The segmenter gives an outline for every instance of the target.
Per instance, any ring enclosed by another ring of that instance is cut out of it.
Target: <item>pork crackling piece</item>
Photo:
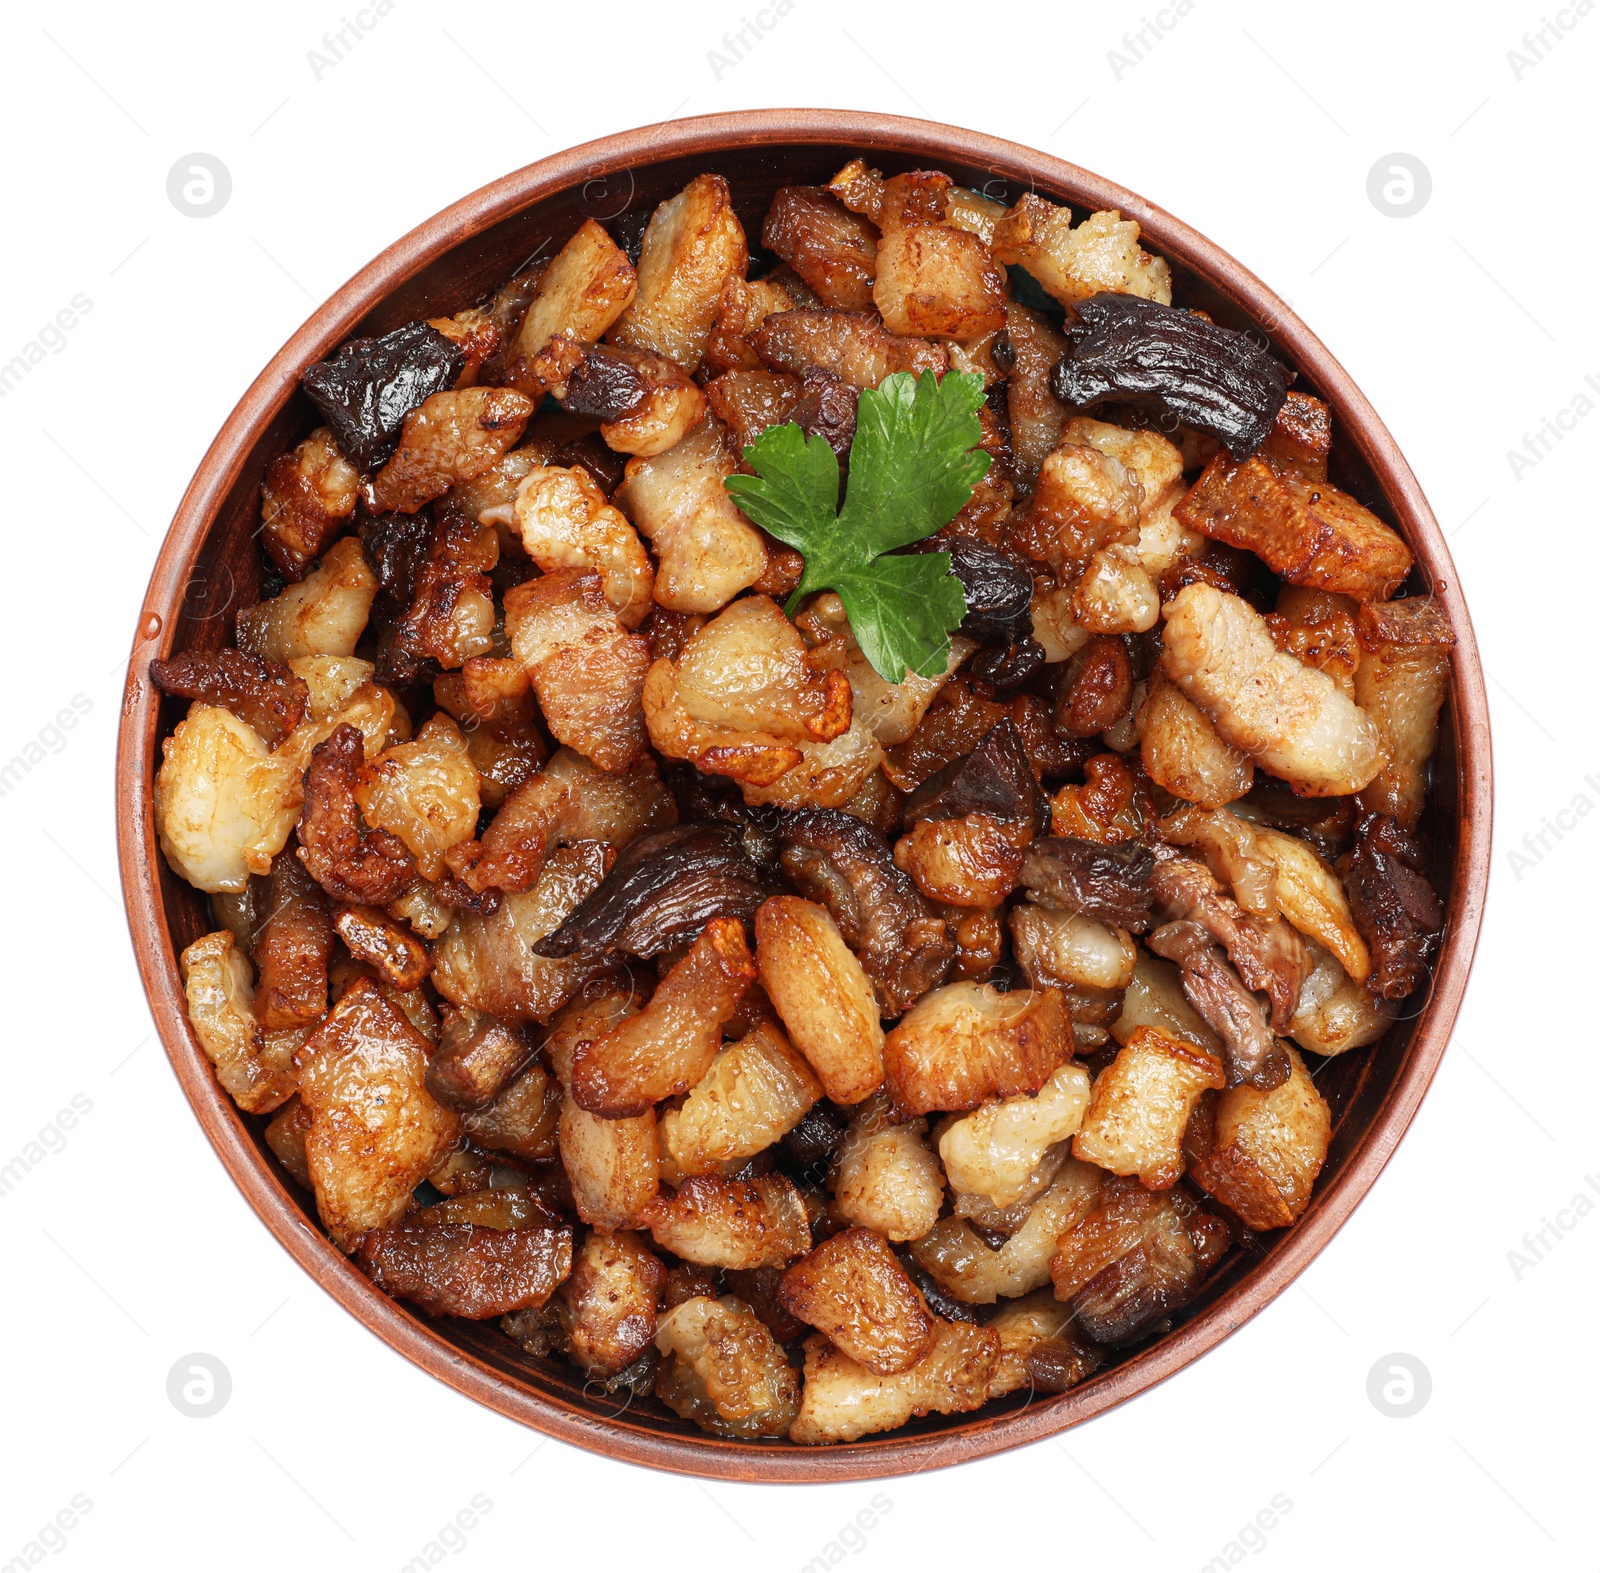
[[[572,1269],[572,1231],[541,1220],[518,1227],[487,1227],[449,1217],[446,1202],[372,1232],[360,1244],[357,1261],[378,1286],[393,1296],[409,1300],[431,1314],[483,1319],[546,1303]]]
[[[354,794],[365,764],[362,733],[344,722],[313,750],[305,781],[305,798],[299,829],[301,862],[327,893],[337,901],[381,905],[395,900],[409,887],[416,873],[413,857],[402,841],[388,830],[367,828]]]
[[[822,1331],[855,1359],[883,1376],[907,1370],[930,1352],[936,1337],[936,1324],[923,1299],[883,1237],[867,1228],[853,1227],[829,1238],[786,1271],[778,1289],[783,1304],[793,1315]]]
[[[852,814],[837,809],[813,809],[786,813],[778,825],[783,869],[802,896],[826,906],[845,943],[855,952],[875,991],[883,1016],[898,1016],[944,979],[955,952],[944,919],[904,872],[895,866],[889,847],[871,826]]]
[[[723,1024],[731,1018],[757,972],[740,921],[730,918],[713,918],[685,957],[669,971],[644,1009],[594,1040],[578,1044],[573,1063],[572,1090],[577,1104],[592,1113],[615,1118],[642,1114],[662,1099],[690,1091],[710,1067],[720,1047]]]
[[[732,1295],[715,1298],[702,1292],[680,1300],[660,1317],[654,1341],[663,1358],[655,1380],[655,1395],[678,1415],[691,1420],[712,1435],[737,1438],[782,1437],[792,1424],[799,1406],[799,1379],[772,1335],[748,1304]]]
[[[659,1245],[688,1261],[711,1267],[750,1269],[768,1266],[784,1267],[811,1249],[811,1234],[805,1204],[794,1184],[782,1175],[766,1174],[750,1180],[728,1179],[708,1175],[689,1178],[672,1195],[661,1194],[645,1211],[644,1221]]]
[[[359,979],[300,1048],[300,1096],[312,1119],[304,1147],[319,1214],[336,1243],[349,1252],[367,1231],[395,1222],[411,1203],[413,1190],[460,1138],[459,1116],[437,1103],[424,1085],[430,1045],[371,979]]]
[[[627,629],[605,596],[600,574],[588,569],[560,569],[512,589],[505,597],[506,630],[516,657],[527,669],[548,727],[558,741],[589,757],[603,770],[624,771],[643,757],[648,746],[640,698],[650,658],[648,639]]]
[[[648,760],[624,774],[604,771],[578,752],[563,746],[540,771],[510,794],[480,839],[458,844],[446,855],[450,867],[471,890],[481,893],[492,888],[511,894],[531,888],[555,849],[585,841],[603,842],[617,848],[626,848],[642,833],[673,824],[677,813],[673,798]]]
[[[185,652],[169,660],[150,662],[150,680],[164,693],[175,694],[223,707],[254,729],[268,748],[276,748],[299,724],[308,702],[308,685],[284,664],[236,649],[224,649],[213,653]]]
[[[218,1081],[241,1108],[254,1113],[267,1113],[285,1104],[295,1093],[296,1081],[291,1064],[280,1061],[259,1026],[250,999],[250,966],[228,930],[220,930],[191,943],[179,957],[190,1025],[203,1051],[216,1069]]]
[[[973,1109],[992,1099],[1035,1095],[1071,1053],[1071,1022],[1060,991],[1048,988],[1000,993],[988,984],[957,981],[928,994],[884,1039],[884,1078],[898,1116]]]
[[[1245,600],[1201,582],[1184,587],[1166,606],[1162,666],[1167,675],[1211,719],[1220,737],[1308,796],[1336,796],[1362,790],[1379,771],[1384,756],[1376,724],[1346,696],[1334,680],[1278,649],[1263,618]]]

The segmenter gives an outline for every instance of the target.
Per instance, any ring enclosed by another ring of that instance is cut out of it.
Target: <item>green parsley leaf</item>
[[[966,610],[961,582],[950,572],[950,554],[885,555],[930,535],[954,518],[989,467],[990,457],[978,447],[983,386],[977,375],[923,373],[919,379],[898,372],[860,395],[845,503],[838,510],[839,465],[825,438],[808,438],[795,423],[766,429],[743,453],[756,475],[731,475],[723,483],[752,521],[805,556],[805,572],[786,609],[814,591],[831,589],[839,593],[857,643],[874,668],[889,682],[903,682],[907,670],[925,678],[940,675],[949,661],[949,633],[960,625]]]

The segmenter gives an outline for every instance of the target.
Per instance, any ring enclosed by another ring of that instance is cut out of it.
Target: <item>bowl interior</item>
[[[984,1453],[1085,1417],[1177,1368],[1157,1338],[1121,1353],[1119,1363],[1067,1396],[1001,1399],[975,1415],[918,1420],[899,1431],[835,1451],[717,1442],[652,1400],[624,1401],[606,1394],[563,1361],[526,1356],[490,1323],[427,1319],[377,1293],[321,1239],[311,1198],[291,1182],[263,1143],[264,1118],[238,1115],[218,1092],[207,1129],[222,1150],[219,1124],[230,1124],[256,1154],[252,1201],[274,1192],[313,1238],[290,1246],[364,1320],[415,1358],[424,1345],[437,1353],[424,1363],[448,1380],[470,1370],[476,1394],[536,1426],[559,1420],[562,1435],[602,1451],[677,1468],[778,1479],[877,1474]],[[821,140],[722,138],[723,145],[639,158],[637,134],[625,157],[599,144],[588,174],[484,226],[465,221],[437,254],[365,307],[358,321],[331,324],[321,354],[347,335],[381,333],[413,318],[448,314],[482,300],[532,257],[552,254],[585,218],[596,218],[620,238],[695,175],[709,170],[727,178],[754,252],[771,195],[782,184],[824,182],[849,158],[865,151],[886,174],[931,165],[1007,204],[1031,187],[1084,213],[1118,193],[1092,177],[997,142],[985,160],[973,162],[971,136],[954,152],[938,150],[936,126],[896,140],[879,117],[861,117],[853,135]],[[1312,1254],[1294,1244],[1327,1211],[1318,1245],[1343,1221],[1356,1197],[1323,1209],[1373,1140],[1412,1055],[1413,1038],[1432,1007],[1419,997],[1411,1013],[1376,1046],[1323,1062],[1315,1078],[1333,1108],[1336,1132],[1312,1210],[1296,1227],[1234,1252],[1197,1301],[1173,1317],[1165,1339],[1170,1350],[1187,1324],[1209,1323],[1205,1335],[1183,1338],[1182,1363],[1225,1334],[1285,1285]],[[1203,241],[1127,194],[1119,194],[1145,227],[1147,244],[1170,259],[1177,303],[1203,308],[1227,326],[1263,332],[1299,373],[1297,387],[1330,400],[1335,414],[1333,479],[1409,537],[1420,558],[1412,593],[1429,591],[1429,567],[1449,563],[1430,518],[1418,523],[1415,498],[1387,493],[1372,460],[1371,411],[1350,409],[1341,392],[1342,372],[1326,378],[1283,338],[1290,324],[1302,350],[1315,342],[1259,285],[1251,303],[1241,270],[1211,267]],[[294,387],[279,397],[235,460],[238,469],[170,606],[151,605],[166,618],[160,649],[136,647],[140,655],[218,648],[230,639],[234,613],[260,599],[259,496],[265,465],[319,423],[310,401]],[[1457,895],[1464,807],[1460,729],[1471,692],[1464,658],[1444,717],[1427,820],[1436,883],[1469,960],[1474,932],[1463,937]],[[176,990],[175,953],[212,927],[205,898],[172,873],[157,853],[129,877],[159,880],[154,903],[165,925],[165,981],[149,977],[153,993]],[[146,782],[152,765],[151,741],[169,734],[187,706],[165,699],[141,752]],[[166,1031],[169,1052],[209,1071],[185,1033]],[[1386,1156],[1422,1090],[1418,1087],[1396,1129],[1381,1132]],[[1009,1419],[1026,1408],[1034,1415],[1026,1434]]]

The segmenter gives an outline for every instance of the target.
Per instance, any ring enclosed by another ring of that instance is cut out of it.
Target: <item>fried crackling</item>
[[[268,463],[262,487],[262,538],[275,566],[287,581],[296,583],[355,513],[360,484],[360,473],[342,454],[331,429],[325,426],[315,429],[289,453],[280,455]]]
[[[1201,582],[1188,586],[1164,607],[1163,670],[1212,721],[1218,736],[1309,796],[1334,796],[1358,791],[1371,781],[1382,765],[1381,738],[1376,724],[1345,695],[1333,679],[1278,649],[1263,618],[1246,601]]]
[[[469,759],[478,775],[482,802],[487,808],[499,808],[506,798],[540,769],[550,755],[539,726],[528,673],[514,658],[487,655],[468,658],[457,672],[445,672],[433,681],[434,702],[459,723],[466,740]]]
[[[578,1250],[570,1277],[561,1287],[554,1302],[566,1337],[569,1356],[591,1380],[616,1376],[634,1363],[654,1343],[661,1292],[667,1271],[639,1234],[629,1231],[607,1232],[591,1229]]]
[[[874,313],[802,308],[772,314],[748,336],[759,357],[771,369],[801,376],[808,366],[817,366],[856,388],[875,388],[889,375],[899,372],[918,374],[927,369],[941,375],[949,366],[949,355],[943,346],[890,333]]]
[[[280,1107],[266,1126],[264,1138],[268,1146],[296,1183],[308,1192],[313,1188],[305,1151],[305,1142],[311,1126],[310,1111],[296,1094]]]
[[[654,1343],[664,1357],[655,1379],[655,1395],[676,1413],[713,1435],[734,1438],[780,1437],[788,1431],[799,1411],[799,1378],[761,1320],[746,1303],[733,1296],[694,1295],[673,1306],[658,1322]]]
[[[670,1195],[663,1193],[644,1210],[643,1221],[658,1245],[687,1261],[713,1267],[751,1269],[766,1266],[784,1267],[811,1249],[811,1233],[805,1204],[792,1182],[779,1174],[764,1174],[748,1180],[706,1175],[689,1178]]]
[[[223,649],[212,653],[186,652],[168,660],[150,662],[150,679],[161,692],[203,701],[224,708],[255,731],[268,748],[276,749],[301,721],[307,707],[308,687],[287,665],[238,649]]]
[[[1073,1313],[1056,1299],[1050,1290],[1043,1289],[1004,1305],[988,1324],[1001,1337],[1000,1363],[987,1391],[991,1399],[1028,1386],[1037,1392],[1057,1393],[1066,1391],[1086,1379],[1104,1363],[1105,1354],[1076,1328]]]
[[[354,801],[375,833],[388,832],[405,845],[422,877],[437,880],[445,871],[445,853],[473,836],[480,809],[478,778],[459,727],[449,716],[439,711],[418,732],[414,740],[390,746],[358,771],[353,787]],[[396,890],[379,902],[395,899]]]
[[[476,1145],[532,1163],[548,1164],[558,1156],[557,1124],[563,1098],[558,1084],[536,1060],[514,1076],[486,1107],[465,1112],[462,1124]],[[476,1073],[485,1062],[479,1061],[471,1067]]]
[[[1312,940],[1307,943],[1314,968],[1305,983],[1287,1033],[1303,1048],[1326,1057],[1371,1044],[1383,1036],[1399,1015],[1398,1003],[1376,998],[1359,982],[1348,975],[1336,956]]]
[[[275,597],[237,614],[237,642],[242,651],[283,664],[308,655],[352,655],[364,629],[379,582],[364,560],[361,545],[353,535],[334,542],[316,569],[300,583],[290,585]]]
[[[250,964],[235,944],[233,933],[223,929],[193,942],[180,956],[189,1020],[197,1041],[217,1072],[218,1081],[240,1107],[248,1112],[267,1113],[284,1104],[296,1091],[296,1079],[289,1066],[276,1063],[250,1003]]]
[[[1005,340],[1013,362],[1005,387],[1013,456],[1019,481],[1031,486],[1047,456],[1060,444],[1067,411],[1050,390],[1050,373],[1068,349],[1068,340],[1042,315],[1012,299],[1006,302]]]
[[[432,1315],[450,1315],[479,1320],[545,1304],[572,1269],[572,1233],[540,1221],[506,1229],[457,1220],[445,1215],[445,1203],[370,1232],[361,1242],[356,1261],[378,1287],[394,1297],[407,1299]]]
[[[433,985],[444,998],[513,1022],[548,1021],[583,984],[587,975],[584,965],[576,959],[543,957],[534,950],[602,882],[611,850],[607,844],[590,840],[551,853],[530,891],[506,895],[485,912],[462,911],[435,945]]]
[[[409,582],[410,603],[403,615],[387,629],[379,650],[379,675],[386,681],[403,685],[417,680],[432,662],[447,672],[461,668],[468,660],[488,655],[495,647],[496,610],[490,574],[498,562],[501,542],[495,529],[441,503],[434,511],[436,519],[425,552]]]
[[[297,855],[312,876],[335,901],[380,905],[397,899],[411,883],[416,869],[412,856],[402,841],[385,829],[367,829],[353,793],[365,764],[362,733],[345,722],[313,749],[305,778],[305,796],[299,824],[300,847]]]
[[[799,1414],[789,1431],[790,1440],[804,1444],[843,1443],[874,1432],[894,1429],[916,1415],[964,1413],[983,1403],[1000,1361],[1000,1337],[991,1327],[936,1320],[934,1346],[919,1363],[900,1373],[888,1377],[872,1372],[819,1333],[806,1340],[804,1377]]]
[[[648,746],[640,697],[650,660],[648,640],[627,629],[605,597],[600,575],[592,570],[561,569],[514,588],[505,597],[506,630],[515,655],[528,671],[547,725],[557,740],[592,759],[602,770],[625,771],[642,758]]]
[[[1096,212],[1074,229],[1071,209],[1027,192],[995,226],[991,249],[997,263],[1020,265],[1065,307],[1100,292],[1126,293],[1171,305],[1170,269],[1166,261],[1142,250],[1138,222],[1123,219],[1117,210]]]
[[[1077,1134],[1090,1103],[1090,1080],[1087,1070],[1076,1061],[1069,1061],[1054,1072],[1035,1095],[986,1102],[972,1113],[945,1126],[937,1147],[951,1187],[960,1194],[984,1197],[995,1209],[1008,1209],[1028,1192],[1049,1150]]]
[[[762,244],[789,265],[816,294],[824,306],[847,311],[872,311],[873,291],[879,240],[874,225],[854,215],[830,193],[815,187],[787,186],[778,188],[769,207],[762,229]]]
[[[614,452],[644,456],[666,452],[704,418],[706,411],[706,397],[684,370],[666,357],[644,350],[588,344],[559,334],[533,359],[532,368],[564,410],[576,416],[599,420],[601,440]]]
[[[1075,1156],[1116,1174],[1136,1174],[1149,1190],[1169,1189],[1183,1173],[1182,1137],[1194,1107],[1205,1090],[1222,1088],[1225,1081],[1220,1059],[1156,1028],[1143,1026],[1135,1031],[1113,1061],[1096,1079],[1090,1104],[1072,1144]]]
[[[1174,510],[1179,521],[1211,538],[1255,553],[1272,571],[1291,583],[1346,594],[1364,601],[1382,601],[1393,595],[1412,567],[1413,556],[1401,537],[1348,494],[1322,480],[1305,480],[1290,472],[1277,472],[1260,456],[1236,463],[1226,452],[1219,452]]]
[[[664,355],[688,371],[699,365],[711,334],[726,279],[744,273],[750,259],[745,234],[735,213],[727,180],[716,174],[700,174],[679,193],[656,207],[645,230],[637,272],[637,294],[610,329],[609,338],[615,343]]]
[[[532,369],[533,359],[558,332],[585,342],[596,342],[635,298],[637,283],[635,271],[627,257],[596,220],[588,217],[558,252],[536,282],[535,291],[523,314],[514,346],[507,359],[507,382],[537,401],[549,391]]]
[[[368,963],[384,981],[403,992],[416,988],[432,970],[432,957],[426,946],[407,927],[390,918],[387,913],[376,907],[346,905],[339,908],[334,917],[334,928],[354,957]]]
[[[1258,826],[1254,833],[1256,848],[1276,869],[1276,898],[1284,917],[1308,939],[1318,941],[1336,956],[1344,971],[1358,983],[1364,983],[1372,970],[1372,958],[1358,929],[1345,890],[1333,868],[1305,841],[1266,826]]]
[[[927,1123],[922,1119],[891,1125],[886,1097],[878,1093],[856,1107],[844,1139],[835,1152],[831,1177],[835,1209],[844,1220],[873,1229],[895,1243],[919,1238],[935,1225],[944,1200],[945,1179],[938,1157],[926,1146]]]
[[[1437,741],[1438,715],[1448,691],[1455,635],[1435,600],[1412,598],[1392,602],[1363,604],[1356,617],[1356,630],[1362,653],[1355,677],[1355,696],[1363,711],[1375,720],[1382,738],[1383,766],[1358,796],[1362,811],[1390,814],[1407,834],[1415,831],[1424,806],[1430,761]]]
[[[611,1119],[642,1114],[662,1099],[690,1091],[711,1067],[720,1046],[722,1026],[733,1014],[756,972],[740,922],[727,918],[713,918],[686,955],[669,971],[644,1009],[593,1040],[578,1044],[573,1060],[572,1091],[580,1108]]]
[[[1005,326],[1004,280],[979,234],[944,223],[952,183],[948,175],[918,170],[886,181],[880,213],[881,237],[877,246],[872,300],[890,333],[973,341]]]
[[[715,613],[762,578],[768,567],[768,550],[759,531],[738,508],[722,482],[738,468],[739,456],[721,419],[707,419],[661,454],[630,459],[614,502],[653,547],[659,561],[652,590],[656,603],[674,612]]]
[[[988,984],[961,982],[946,985],[923,998],[884,1039],[884,1076],[898,1117],[913,1116],[936,1110],[960,1111],[972,1109],[991,1099],[1035,1095],[1071,1053],[1071,1023],[1061,993],[1055,989],[1022,990],[1002,995]]]
[[[944,1292],[963,1304],[985,1305],[1032,1292],[1050,1281],[1052,1260],[1059,1236],[1086,1214],[1106,1176],[1098,1167],[1069,1158],[1062,1163],[1049,1187],[1028,1209],[1025,1219],[997,1249],[985,1243],[965,1216],[942,1217],[928,1233],[910,1244],[912,1258]]]
[[[628,519],[611,504],[586,470],[549,465],[528,471],[508,508],[491,509],[481,517],[495,523],[503,519],[515,528],[529,556],[545,574],[560,569],[592,569],[600,574],[603,593],[625,628],[636,629],[650,610],[656,578],[649,557]]]
[[[826,1240],[785,1271],[778,1290],[781,1303],[796,1318],[818,1329],[849,1355],[879,1375],[893,1375],[907,1370],[930,1352],[936,1337],[936,1323],[924,1300],[881,1235],[855,1225]]]
[[[453,849],[449,860],[460,878],[475,892],[495,888],[508,893],[530,890],[554,849],[582,841],[604,841],[621,851],[643,833],[672,826],[678,817],[674,801],[649,762],[627,773],[605,772],[580,753],[564,747],[557,750],[545,767],[508,797],[479,840]]]
[[[492,1105],[509,1082],[527,1065],[535,1052],[519,1028],[470,1007],[463,1009],[446,1005],[437,1049],[431,1058],[426,1077],[427,1088],[438,1101],[463,1113],[484,1110]]]
[[[946,923],[904,872],[895,866],[888,846],[874,828],[847,811],[820,809],[786,814],[779,823],[783,871],[803,896],[826,906],[844,941],[855,953],[873,987],[882,1016],[897,1017],[945,978],[954,954]]]
[[[665,1111],[660,1117],[659,1134],[664,1155],[680,1177],[717,1172],[727,1163],[738,1163],[764,1151],[794,1128],[823,1092],[810,1066],[774,1025],[762,1024],[736,1042],[724,1047],[678,1109]]]
[[[536,406],[527,396],[511,388],[471,387],[435,393],[405,417],[399,447],[369,485],[368,503],[373,513],[412,513],[458,484],[474,480],[494,467],[522,435]]]
[[[253,937],[252,956],[258,971],[254,1002],[255,1017],[266,1031],[309,1026],[320,1020],[328,1005],[329,970],[334,934],[324,894],[297,857],[286,852],[274,859]]]
[[[340,1248],[351,1252],[366,1232],[395,1222],[410,1204],[413,1190],[460,1137],[459,1116],[435,1102],[424,1086],[429,1044],[373,981],[362,978],[352,985],[300,1049],[300,1095],[312,1118],[305,1148],[319,1215]]]
[[[1253,785],[1254,767],[1249,756],[1225,743],[1217,734],[1211,719],[1158,669],[1150,677],[1145,699],[1135,715],[1142,767],[1149,778],[1178,797],[1207,809],[1217,809],[1244,796]]]
[[[1227,1227],[1218,1219],[1202,1212],[1183,1190],[1151,1192],[1135,1176],[1106,1178],[1087,1213],[1061,1235],[1050,1267],[1055,1293],[1074,1312],[1083,1331],[1098,1343],[1115,1345],[1132,1339],[1157,1319],[1188,1303],[1197,1293],[1205,1272],[1227,1247]]]
[[[1069,911],[1044,907],[1027,900],[1011,908],[1009,923],[1016,957],[1031,987],[1106,989],[1119,991],[1127,987],[1133,975],[1138,950],[1128,932]]]
[[[779,896],[766,901],[756,914],[757,963],[763,984],[790,1037],[816,1073],[828,1097],[837,1104],[858,1104],[884,1082],[884,1038],[872,984],[825,909],[799,897]]]
[[[1325,1161],[1331,1138],[1331,1117],[1328,1105],[1317,1090],[1299,1054],[1290,1048],[1291,1073],[1281,1085],[1265,1092],[1245,1085],[1224,1091],[1216,1106],[1212,1149],[1190,1165],[1191,1178],[1255,1230],[1286,1227],[1302,1215],[1309,1204],[1313,1184]]]

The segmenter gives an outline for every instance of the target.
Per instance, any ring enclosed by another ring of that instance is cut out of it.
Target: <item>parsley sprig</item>
[[[829,588],[839,593],[857,644],[878,673],[891,682],[903,681],[908,670],[924,678],[940,675],[949,661],[950,632],[959,626],[967,608],[948,553],[892,555],[897,549],[928,537],[953,519],[990,466],[990,456],[979,448],[983,383],[975,374],[924,374],[896,373],[860,395],[844,506],[837,509],[840,466],[828,442],[791,423],[766,429],[743,453],[755,475],[731,475],[723,483],[752,521],[805,556],[804,576],[785,608],[791,613],[804,596]]]

